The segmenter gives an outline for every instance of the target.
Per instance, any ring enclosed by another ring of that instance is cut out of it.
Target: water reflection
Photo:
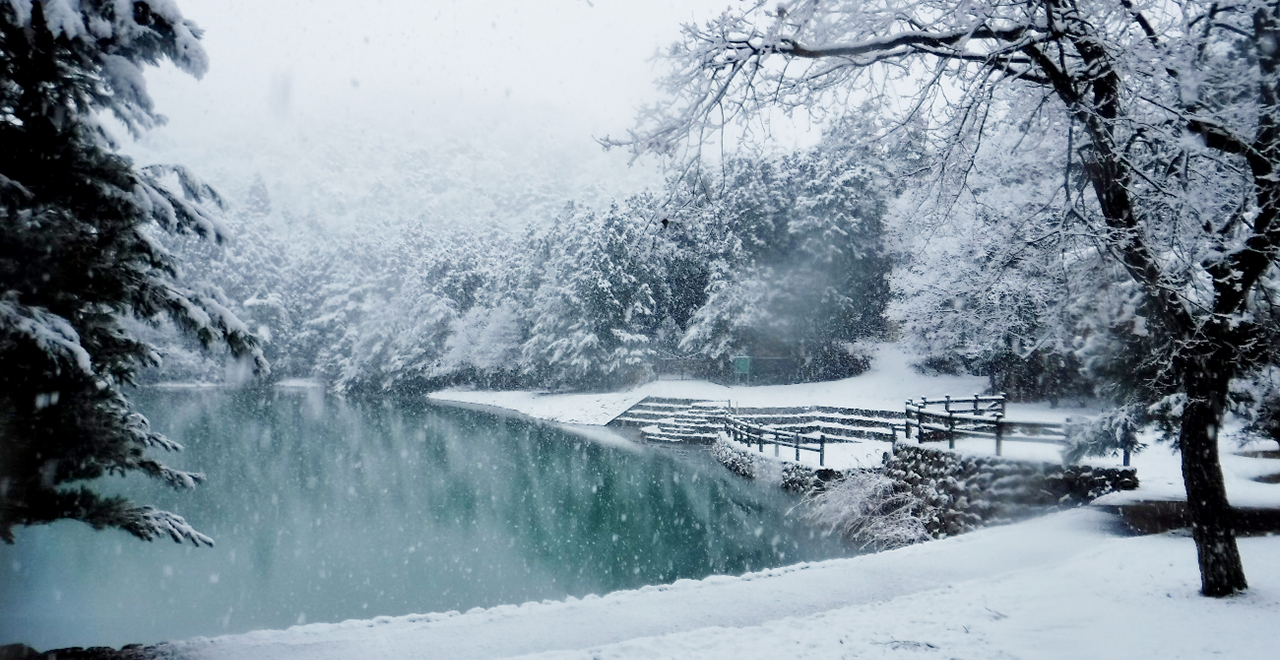
[[[584,595],[719,573],[731,574],[847,553],[845,549],[784,516],[794,499],[732,476],[703,453],[594,442],[551,426],[456,408],[342,404],[312,392],[146,391],[138,399],[156,427],[188,448],[174,462],[206,471],[210,481],[193,493],[175,493],[141,479],[111,480],[112,487],[184,515],[218,542],[214,549],[140,543],[119,532],[94,532],[78,522],[20,530],[17,546],[0,546],[0,644],[21,641],[40,648],[153,641],[287,626],[297,623],[448,610]]]

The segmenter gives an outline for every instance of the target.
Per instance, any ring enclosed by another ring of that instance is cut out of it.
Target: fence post
[[[996,448],[996,456],[1002,456],[1002,446],[1004,426],[1003,417],[1003,413],[997,413],[996,416],[995,426]]]
[[[979,395],[975,393],[973,396],[973,411],[975,415],[979,414]]]
[[[797,434],[793,434],[792,439],[795,446],[795,453],[796,457],[795,459],[798,464],[800,461],[800,454],[801,448],[800,436]]]
[[[951,404],[951,395],[945,395],[945,409],[948,414],[952,413]]]
[[[1007,411],[1006,407],[1007,401],[1007,397],[1004,392],[999,393],[1000,399],[1000,414],[1003,416],[1007,415]]]
[[[819,453],[820,463],[820,467],[825,467],[825,434],[819,432],[819,437],[820,449]]]
[[[909,398],[905,405],[904,437],[908,441],[911,437],[910,429],[911,427],[911,412],[912,402]]]
[[[919,434],[918,436],[922,443],[924,439],[923,426],[924,416],[928,403],[928,399],[925,397],[921,397],[921,403],[918,409],[917,416],[917,429]]]
[[[949,409],[949,400],[947,403],[948,411],[947,409],[948,421],[948,433],[949,449],[955,449],[955,423],[954,414]]]

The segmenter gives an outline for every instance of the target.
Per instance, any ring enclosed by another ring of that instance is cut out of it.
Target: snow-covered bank
[[[910,365],[912,358],[895,344],[881,344],[876,346],[872,368],[858,376],[838,381],[770,386],[725,386],[703,381],[652,381],[625,392],[590,394],[550,394],[522,391],[505,392],[448,390],[431,394],[432,399],[488,405],[516,410],[532,417],[554,421],[585,424],[604,424],[648,396],[731,401],[736,405],[748,407],[777,406],[833,406],[901,410],[906,399],[923,396],[966,395],[982,392],[986,387],[985,378],[968,376],[927,376],[917,373]]]
[[[1280,610],[1280,566],[1270,559],[1280,550],[1280,537],[1241,539],[1252,588],[1246,595],[1223,600],[1199,598],[1193,542],[1177,534],[1138,537],[1115,536],[1113,518],[1093,510],[1073,510],[1035,520],[879,554],[783,568],[739,577],[716,577],[574,600],[505,606],[459,614],[414,616],[305,626],[174,644],[174,650],[202,659],[253,657],[263,660],[378,658],[676,658],[884,657],[1041,658],[1189,658],[1220,654],[1235,658],[1269,658],[1275,641],[1272,626]]]
[[[483,405],[516,411],[537,419],[578,424],[604,425],[648,396],[730,402],[741,407],[786,407],[819,406],[848,407],[900,411],[907,399],[923,397],[937,398],[946,395],[961,397],[983,392],[987,386],[986,378],[970,376],[923,375],[911,368],[913,358],[896,344],[881,343],[874,347],[872,366],[863,374],[838,381],[764,386],[726,386],[699,380],[659,380],[646,383],[627,391],[584,394],[556,394],[528,391],[480,391],[464,389],[451,389],[428,394],[432,400]],[[1013,403],[1008,406],[1010,419],[1038,422],[1061,422],[1067,419],[1098,414],[1096,408],[1052,407],[1042,403],[1024,404]]]
[[[171,649],[191,658],[262,658],[268,660],[343,658],[778,658],[782,657],[1063,658],[1197,658],[1217,654],[1235,658],[1272,657],[1275,638],[1271,625],[1280,610],[1280,536],[1239,540],[1252,589],[1240,596],[1219,600],[1200,598],[1194,543],[1181,533],[1132,538],[1121,533],[1117,518],[1094,509],[1076,509],[1012,525],[991,528],[886,553],[781,568],[738,577],[720,576],[581,599],[328,624],[173,643]],[[981,389],[974,379],[927,379],[907,370],[893,370],[878,358],[876,368],[864,376],[835,383],[763,388],[723,388],[705,383],[659,382],[622,394],[546,395],[518,392],[446,392],[433,398],[508,408],[536,418],[583,425],[579,430],[617,443],[610,430],[597,427],[645,396],[731,398],[740,405],[861,405]],[[1280,461],[1233,456],[1234,445],[1223,439],[1224,463],[1230,491],[1280,503],[1280,485],[1244,483]],[[1156,445],[1135,459],[1147,496],[1171,491],[1179,482],[1176,455]]]
[[[912,357],[895,344],[877,344],[871,369],[858,376],[838,381],[777,386],[727,387],[703,381],[653,381],[626,392],[587,394],[551,394],[523,391],[477,391],[447,390],[429,395],[434,400],[470,403],[517,411],[533,418],[574,424],[603,425],[648,396],[730,401],[744,407],[821,405],[899,410],[907,398],[969,395],[984,390],[987,381],[980,377],[922,375],[911,368]],[[1280,485],[1256,482],[1257,477],[1280,472],[1280,461],[1251,458],[1239,455],[1246,449],[1270,449],[1275,443],[1258,443],[1241,449],[1230,429],[1221,435],[1220,450],[1229,496],[1234,506],[1259,507],[1280,507]],[[1151,445],[1131,459],[1140,479],[1139,489],[1106,496],[1100,503],[1113,504],[1145,500],[1185,500],[1179,456],[1150,436],[1143,439]],[[879,465],[886,446],[877,441],[828,446],[824,466],[839,469]],[[1089,408],[1051,407],[1044,403],[1008,405],[1009,420],[1055,422],[1096,414],[1098,410]],[[1005,441],[1004,456],[1015,459],[1054,462],[1061,460],[1057,445]],[[957,451],[992,455],[994,444],[988,439],[960,439]],[[1121,465],[1119,456],[1087,458],[1087,464],[1109,467]],[[818,454],[801,451],[800,464],[818,467]],[[779,459],[794,462],[794,455],[779,449]],[[773,457],[775,448],[766,446],[765,457]]]

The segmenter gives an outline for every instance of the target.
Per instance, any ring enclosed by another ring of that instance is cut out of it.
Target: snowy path
[[[1014,526],[994,528],[951,539],[873,555],[782,568],[740,577],[716,577],[563,602],[505,606],[448,617],[418,616],[295,627],[284,631],[263,631],[208,640],[191,640],[174,646],[196,658],[324,659],[371,658],[501,658],[554,651],[573,651],[662,635],[712,629],[759,626],[788,617],[807,617],[843,608],[884,602],[912,594],[947,588],[971,580],[1051,566],[1115,540],[1106,530],[1112,519],[1098,512],[1078,510]]]

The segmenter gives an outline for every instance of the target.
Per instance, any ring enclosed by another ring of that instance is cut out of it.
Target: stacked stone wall
[[[897,482],[902,489],[910,491],[921,503],[916,512],[934,537],[945,537],[988,525],[1005,523],[1043,513],[1049,510],[1083,505],[1107,493],[1138,488],[1138,479],[1133,468],[1106,468],[1014,460],[998,457],[968,455],[913,445],[898,445],[896,454],[888,458],[880,471]],[[788,462],[781,467],[781,488],[790,491],[808,494],[820,492],[844,476],[839,470],[819,469]],[[711,448],[718,461],[745,478],[756,478],[765,472],[762,464],[768,460],[721,440]]]

